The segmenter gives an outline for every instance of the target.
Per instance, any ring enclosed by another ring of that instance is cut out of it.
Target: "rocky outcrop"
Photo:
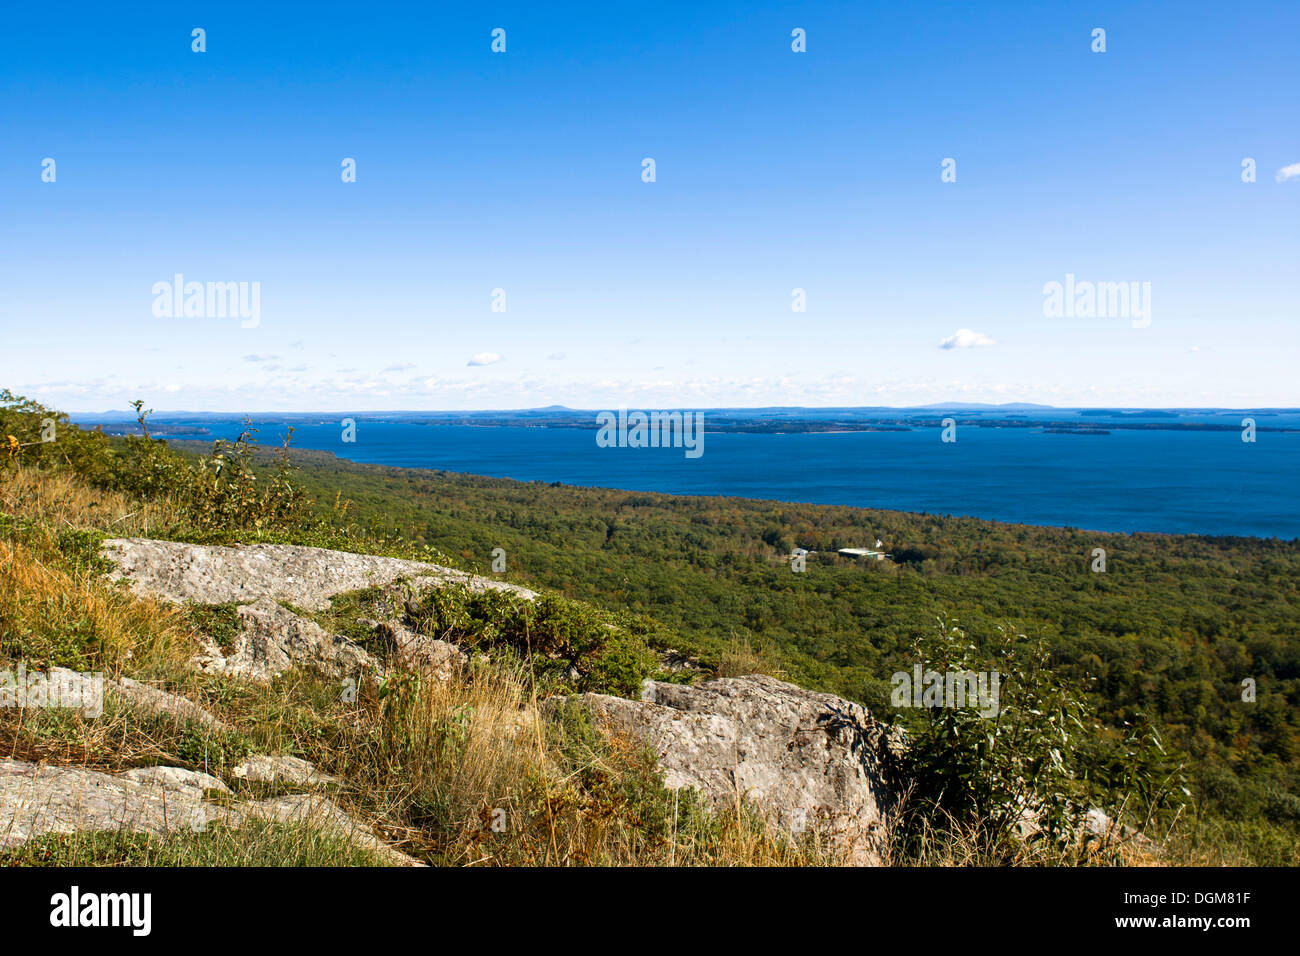
[[[325,796],[304,794],[239,804],[208,802],[204,792],[225,788],[219,779],[180,768],[140,768],[115,775],[81,768],[45,766],[0,758],[0,849],[12,847],[43,834],[121,830],[162,835],[187,831],[200,831],[213,821],[238,826],[253,819],[270,820],[336,833],[396,864],[419,865],[417,861],[391,847]]]
[[[759,808],[772,825],[796,836],[812,830],[841,860],[857,864],[881,864],[887,854],[886,833],[893,797],[882,767],[891,742],[889,730],[859,705],[763,676],[717,679],[700,686],[647,682],[640,702],[589,693],[580,700],[615,729],[642,737],[656,751],[669,788],[696,788],[714,807],[730,807],[745,799]],[[504,590],[532,600],[536,592],[426,563],[288,545],[204,546],[139,539],[116,539],[105,542],[104,553],[115,564],[114,577],[127,580],[134,592],[172,602],[235,603],[242,628],[232,651],[208,642],[193,662],[203,670],[265,682],[297,667],[340,681],[383,672],[388,665],[410,667],[447,681],[467,663],[459,648],[407,628],[398,619],[424,588],[460,583],[475,589]],[[369,587],[384,589],[370,614],[391,620],[365,621],[374,637],[364,648],[281,605],[281,601],[308,612],[326,609],[332,596]],[[336,782],[302,760],[257,756],[233,769],[241,781],[312,790]],[[148,786],[181,798],[176,811],[200,823],[210,811],[201,786],[153,773],[145,781],[113,777],[115,787]],[[320,793],[260,802],[261,812],[291,815],[319,811],[334,820],[339,808],[320,810]],[[147,826],[159,825],[155,807],[132,794],[128,808]],[[697,660],[665,651],[664,667],[681,671],[699,669]]]
[[[698,658],[692,655],[686,655],[674,648],[666,648],[658,653],[661,667],[663,671],[674,674],[689,672],[694,673],[701,673],[703,668]]]
[[[222,780],[210,774],[177,767],[154,766],[130,769],[116,774],[118,779],[154,785],[164,790],[187,792],[195,792],[201,796],[209,790],[229,795],[233,792]]]
[[[371,830],[353,818],[330,799],[316,794],[293,794],[253,803],[237,813],[243,820],[253,817],[290,824],[308,826],[314,829],[343,836],[355,845],[371,851],[391,865],[424,866],[420,861],[387,845]]]
[[[213,730],[222,730],[227,728],[221,720],[190,700],[128,678],[116,680],[106,678],[103,682],[104,693],[115,697],[129,706],[151,714],[168,716],[183,720],[193,721]],[[50,668],[50,676],[59,681],[62,686],[76,691],[82,700],[91,700],[96,692],[94,681],[85,676],[62,667]]]
[[[191,601],[208,604],[237,603],[241,630],[228,652],[209,639],[192,661],[200,670],[267,683],[292,668],[309,669],[332,680],[357,679],[364,672],[382,672],[384,664],[350,639],[329,633],[311,620],[280,605],[282,601],[309,612],[325,609],[334,595],[369,587],[385,587],[388,602],[402,605],[427,588],[459,583],[473,590],[502,590],[531,601],[537,594],[531,590],[427,563],[307,547],[282,545],[208,546],[125,537],[104,542],[103,553],[115,565],[110,577],[128,581],[134,593],[176,603]],[[415,633],[395,621],[367,621],[390,660],[446,680],[468,659],[452,644]]]
[[[377,642],[391,660],[403,666],[429,673],[437,679],[444,681],[449,680],[468,660],[468,656],[453,644],[421,634],[393,621],[364,620],[361,622],[372,628]]]
[[[136,706],[156,714],[165,714],[184,720],[192,721],[214,730],[228,729],[223,722],[198,705],[183,697],[150,686],[128,678],[122,679],[110,682],[113,688],[126,699]]]
[[[0,759],[0,848],[12,846],[46,833],[69,833],[79,830],[124,830],[160,834],[182,830],[200,830],[223,815],[222,808],[204,801],[199,790],[177,791],[153,781],[140,781],[76,767],[39,766],[21,761]]]
[[[695,788],[715,807],[733,806],[743,798],[753,802],[772,824],[796,836],[814,827],[843,861],[859,865],[883,864],[888,816],[893,796],[882,767],[891,742],[888,727],[876,721],[863,707],[829,694],[811,692],[764,675],[713,680],[697,687],[647,681],[640,702],[589,693],[578,699],[615,729],[640,736],[656,751],[669,788]]]
[[[323,611],[336,594],[408,579],[414,589],[460,583],[476,590],[503,590],[531,599],[536,597],[536,591],[428,563],[301,546],[260,544],[236,546],[210,546],[135,538],[105,540],[102,553],[116,566],[109,576],[128,580],[134,593],[176,603],[191,601],[212,604],[232,602],[249,603],[264,599],[286,602],[309,611]]]
[[[337,778],[318,771],[313,764],[299,757],[258,755],[246,758],[233,768],[232,777],[250,783],[306,788],[317,788],[336,785],[340,782]]]
[[[253,604],[239,607],[237,611],[242,627],[232,653],[225,655],[215,644],[208,644],[192,662],[202,670],[266,683],[294,667],[306,668],[331,679],[357,678],[364,671],[377,669],[377,663],[368,652],[347,638],[329,633],[315,623],[282,607],[269,598],[261,598]]]
[[[1085,847],[1111,847],[1122,844],[1129,844],[1149,854],[1158,854],[1161,849],[1157,843],[1133,827],[1116,821],[1102,809],[1094,807],[1085,810],[1082,806],[1071,804],[1070,810],[1077,822],[1074,829],[1075,840]],[[1023,840],[1028,840],[1039,834],[1043,829],[1039,815],[1032,807],[1022,810],[1014,828],[1014,834]]]

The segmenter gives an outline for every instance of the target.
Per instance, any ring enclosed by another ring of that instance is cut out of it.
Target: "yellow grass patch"
[[[43,522],[54,529],[73,528],[105,531],[122,536],[148,536],[150,526],[156,529],[177,522],[178,510],[170,501],[142,503],[122,493],[94,487],[73,473],[21,466],[11,466],[0,471],[0,511],[16,517]]]

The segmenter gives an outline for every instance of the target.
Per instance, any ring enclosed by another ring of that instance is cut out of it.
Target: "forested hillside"
[[[1148,719],[1162,731],[1166,747],[1187,760],[1187,779],[1198,808],[1281,849],[1295,844],[1300,812],[1300,542],[1271,539],[1112,534],[996,523],[977,519],[727,498],[686,497],[531,483],[355,464],[322,452],[300,451],[301,482],[321,499],[349,498],[361,523],[449,552],[470,569],[490,574],[493,548],[505,549],[508,580],[552,588],[599,605],[642,611],[677,630],[675,640],[710,664],[729,654],[750,654],[799,682],[859,700],[878,711],[889,711],[889,676],[916,663],[913,647],[944,613],[954,616],[978,645],[992,640],[999,622],[1048,638],[1054,669],[1088,683],[1099,712],[1115,732]],[[810,554],[803,574],[793,571],[788,557],[793,546],[818,551],[873,544],[879,538],[895,560],[880,562]],[[1105,550],[1105,573],[1092,570],[1096,548]]]

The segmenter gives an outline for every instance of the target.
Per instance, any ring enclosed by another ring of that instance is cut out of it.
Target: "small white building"
[[[842,548],[837,550],[838,555],[855,558],[862,557],[873,558],[876,560],[883,560],[890,557],[886,552],[874,549],[854,548]]]

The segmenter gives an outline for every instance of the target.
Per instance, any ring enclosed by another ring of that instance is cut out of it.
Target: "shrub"
[[[627,623],[620,625],[615,617],[588,605],[551,594],[542,594],[532,601],[500,590],[474,591],[462,584],[435,588],[408,606],[408,620],[416,628],[433,637],[488,651],[505,651],[531,661],[535,674],[562,687],[632,695],[638,694],[641,681],[656,670],[657,658]]]
[[[175,504],[185,527],[168,530],[198,533],[266,532],[306,528],[310,523],[309,500],[295,482],[289,452],[292,427],[270,469],[259,469],[254,462],[257,431],[246,418],[241,435],[233,442],[217,440],[211,453],[192,461],[170,449],[166,441],[152,438],[147,420],[153,409],[145,409],[142,401],[134,401],[139,432],[111,441],[100,432],[81,430],[69,422],[66,415],[6,391],[0,391],[0,432],[4,440],[4,466],[29,465],[70,469],[100,488],[123,492],[139,500]]]
[[[916,641],[915,652],[926,670],[955,674],[994,670],[1001,676],[996,716],[983,717],[975,707],[936,706],[906,711],[903,718],[911,733],[898,770],[911,792],[900,818],[903,848],[918,833],[950,826],[987,859],[1013,859],[1022,844],[1042,843],[1060,853],[1077,844],[1084,816],[1091,807],[1107,808],[1115,818],[1122,813],[1146,825],[1180,793],[1178,769],[1167,766],[1159,737],[1150,727],[1131,728],[1119,744],[1108,743],[1081,686],[1060,678],[1050,666],[1050,652],[1044,639],[1031,639],[1007,626],[1000,626],[982,656],[954,619],[941,617],[936,630]],[[1029,835],[1023,842],[1019,836],[1025,823]]]

